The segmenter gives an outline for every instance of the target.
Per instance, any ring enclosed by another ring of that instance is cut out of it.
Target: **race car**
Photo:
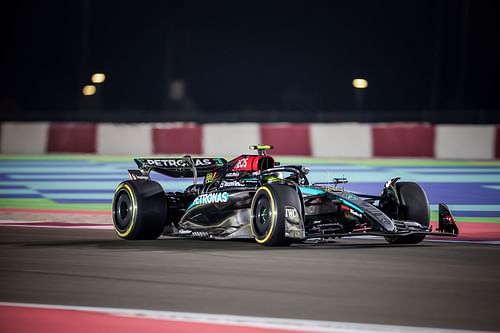
[[[156,239],[162,235],[208,239],[254,239],[257,243],[267,246],[284,246],[309,240],[324,241],[342,237],[372,235],[383,236],[390,244],[415,244],[421,242],[427,235],[458,236],[458,228],[450,211],[445,204],[439,204],[439,227],[433,232],[430,222],[430,209],[426,194],[418,183],[400,181],[398,177],[388,180],[379,196],[351,192],[344,188],[346,178],[335,178],[324,182],[311,184],[307,177],[310,169],[299,165],[289,165],[283,166],[266,152],[273,147],[269,145],[250,146],[257,154],[243,154],[228,162],[223,158],[194,158],[190,156],[175,158],[135,158],[138,169],[129,170],[130,179],[119,184],[115,192],[112,204],[112,214],[114,227],[118,236],[124,239]],[[155,172],[169,177],[193,179],[193,183],[181,192],[165,192],[160,183],[151,179],[151,175]],[[202,176],[204,181],[198,182]]]

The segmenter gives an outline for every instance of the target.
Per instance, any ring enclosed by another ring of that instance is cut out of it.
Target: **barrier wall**
[[[1,154],[84,153],[114,155],[140,155],[145,156],[150,154],[171,155],[194,154],[231,156],[247,152],[250,144],[264,143],[274,145],[273,155],[286,155],[351,158],[394,157],[417,157],[447,159],[491,159],[500,158],[500,125],[436,125],[416,123],[363,124],[357,123],[318,123],[306,124],[272,123],[265,124],[251,123],[227,123],[205,124],[183,123],[142,123],[138,124],[88,123],[25,123],[7,122],[1,124]]]

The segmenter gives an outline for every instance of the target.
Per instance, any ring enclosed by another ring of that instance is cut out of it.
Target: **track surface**
[[[286,249],[268,249],[249,242],[200,241],[177,239],[129,242],[116,239],[112,231],[20,228],[1,227],[0,232],[0,297],[1,301],[117,307],[294,318],[469,329],[500,330],[500,286],[500,246],[428,242],[415,246],[388,246],[382,241],[370,239],[358,240],[342,240],[332,244],[294,246]]]

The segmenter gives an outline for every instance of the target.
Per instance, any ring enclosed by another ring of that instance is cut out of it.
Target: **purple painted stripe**
[[[47,189],[45,190],[37,190],[38,192],[46,194],[61,193],[86,193],[84,194],[93,193],[108,193],[112,194],[114,193],[114,189],[67,189]]]
[[[52,199],[54,202],[59,203],[78,204],[111,204],[112,200],[112,198],[108,199]]]

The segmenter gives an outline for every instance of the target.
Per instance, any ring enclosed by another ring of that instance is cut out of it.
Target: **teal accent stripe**
[[[308,195],[319,195],[325,193],[325,191],[323,190],[307,187],[303,187],[301,186],[299,187],[302,193]]]

